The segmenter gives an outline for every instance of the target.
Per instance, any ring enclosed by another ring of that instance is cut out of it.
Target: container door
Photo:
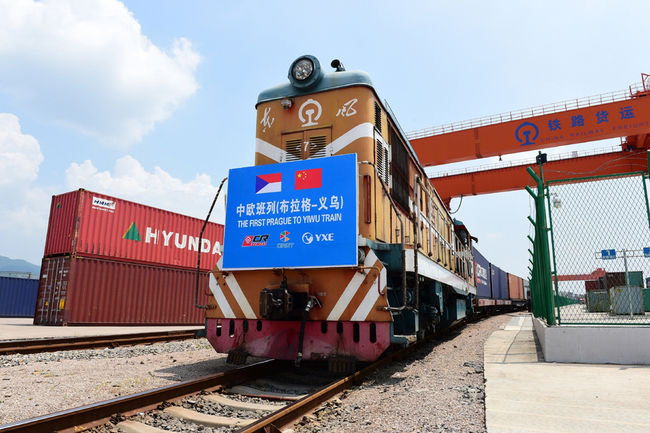
[[[69,271],[71,260],[63,257],[52,259],[47,259],[43,261],[39,286],[39,291],[35,319],[33,323],[47,325],[62,325],[64,321],[64,310],[67,297],[67,291],[69,275]]]

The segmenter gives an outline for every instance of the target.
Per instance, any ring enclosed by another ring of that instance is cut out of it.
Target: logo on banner
[[[274,174],[258,175],[256,177],[255,193],[257,194],[277,192],[281,192],[281,187],[282,173],[272,173]]]
[[[322,168],[316,168],[314,169],[309,169],[297,171],[295,173],[295,189],[300,190],[316,188],[322,188]]]
[[[313,236],[311,233],[307,232],[303,234],[302,239],[304,243],[308,245],[312,243],[313,241]]]
[[[267,245],[267,243],[269,236],[270,235],[264,235],[246,236],[242,245],[243,246],[263,246]]]
[[[280,239],[284,242],[288,242],[290,239],[288,235],[291,233],[288,231],[284,231],[280,233]]]

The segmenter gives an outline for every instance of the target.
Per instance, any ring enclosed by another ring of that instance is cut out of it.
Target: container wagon
[[[508,288],[508,284],[507,273],[497,266],[493,264],[490,265],[491,270],[490,273],[491,277],[492,295],[494,299],[497,306],[508,306],[512,304],[512,302],[509,297]]]
[[[523,279],[519,277],[509,273],[507,273],[508,289],[508,295],[513,307],[518,309],[523,308],[526,304],[526,300],[525,296],[524,289]]]
[[[491,307],[495,305],[495,300],[492,296],[492,291],[490,269],[490,262],[473,246],[473,251],[475,271],[475,276],[477,292],[477,295],[474,301],[476,307]]]

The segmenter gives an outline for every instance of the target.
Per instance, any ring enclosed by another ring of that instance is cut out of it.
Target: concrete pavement
[[[119,334],[146,333],[161,332],[193,329],[198,330],[203,328],[203,326],[73,326],[69,327],[55,326],[37,326],[33,325],[33,318],[0,318],[0,340],[38,339],[39,338],[55,338],[110,335]]]
[[[494,333],[484,345],[486,412],[487,433],[592,432],[650,432],[650,365],[618,365],[547,363],[536,340],[531,315],[520,315],[512,318],[503,329]]]

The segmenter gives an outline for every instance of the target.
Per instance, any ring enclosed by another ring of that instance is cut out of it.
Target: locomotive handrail
[[[398,312],[404,310],[406,307],[407,301],[406,278],[406,257],[404,223],[402,218],[395,204],[374,163],[369,161],[359,161],[358,164],[364,164],[371,165],[374,169],[385,193],[388,198],[395,213],[400,222],[401,228],[401,245],[402,275],[403,301],[403,305],[400,307],[382,307],[383,311]]]
[[[200,276],[200,266],[201,250],[202,236],[204,231],[220,193],[224,184],[229,177],[225,177],[222,181],[219,187],[209,211],[202,228],[200,234],[199,239],[199,243],[197,263],[197,273],[195,291],[195,300],[194,298],[195,307],[201,309],[214,309],[217,307],[213,305],[198,305],[198,291]]]

